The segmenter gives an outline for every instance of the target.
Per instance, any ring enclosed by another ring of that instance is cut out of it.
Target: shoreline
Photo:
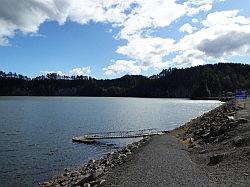
[[[103,186],[153,186],[245,186],[250,186],[250,170],[249,166],[250,160],[250,99],[247,99],[245,110],[234,106],[234,101],[230,101],[212,110],[176,129],[168,134],[154,137],[147,145],[134,154],[132,158],[127,162],[109,171],[103,178],[106,182]]]
[[[141,98],[148,99],[146,98],[153,99],[177,99],[192,100],[196,101],[194,100],[214,101],[212,100],[217,101],[225,102],[232,99],[233,98],[223,97],[199,97],[193,99],[189,97],[148,97],[130,96],[73,96],[75,95],[69,96],[71,95],[67,96],[68,95],[62,96],[58,95],[52,96],[46,95],[48,96],[38,95],[0,95],[0,97],[24,97],[22,98],[29,97],[39,97],[37,98],[46,97],[50,97],[54,98],[57,97],[59,98],[64,97],[81,98]]]
[[[93,183],[99,185],[103,183],[103,180],[97,180],[105,174],[109,170],[123,163],[133,154],[140,148],[144,146],[152,140],[153,136],[149,137],[143,137],[140,141],[134,142],[123,147],[113,152],[111,152],[103,156],[99,159],[95,160],[90,160],[84,165],[77,168],[72,169],[65,168],[65,172],[61,174],[63,175],[53,177],[50,181],[38,183],[38,185],[46,187],[59,185],[64,186],[71,186],[84,185],[84,183]],[[172,130],[168,131],[161,131],[165,134],[171,134],[178,129],[195,120],[225,104],[226,103],[222,103],[221,105],[201,115],[194,118],[190,121]]]
[[[71,171],[66,168],[64,174],[53,179],[39,185],[44,186],[102,186],[106,184],[108,179],[104,177],[111,171],[120,166],[128,161],[142,149],[156,137],[153,136],[151,137],[146,137],[139,141],[128,145],[118,150],[108,154],[97,160],[91,160],[83,166],[78,168]],[[228,138],[226,137],[222,137],[218,130],[218,138],[214,133],[211,137],[211,127],[206,131],[203,127],[200,131],[200,127],[199,124],[203,124],[211,118],[216,121],[214,117],[217,113],[221,113],[217,120],[221,120],[226,117],[236,115],[236,109],[234,105],[233,101],[229,101],[195,118],[181,126],[170,131],[166,131],[164,134],[168,136],[176,137],[181,143],[188,147],[187,151],[191,154],[191,158],[196,162],[195,154],[202,152],[202,154],[206,152],[209,153],[213,151],[211,151],[202,149],[202,146],[212,144],[214,141],[218,143]],[[215,155],[211,156],[208,164],[215,165],[222,160],[223,156]],[[231,122],[236,121],[231,118]],[[198,127],[198,133],[196,131]],[[164,136],[163,134],[158,136]]]
[[[87,163],[80,167],[72,170],[66,168],[64,173],[60,176],[58,176],[54,178],[49,181],[40,183],[37,185],[45,187],[56,186],[84,186],[84,184],[86,184],[90,183],[93,185],[100,185],[105,181],[99,178],[102,177],[109,170],[117,166],[126,162],[126,158],[133,154],[136,150],[137,149],[145,145],[150,141],[152,137],[145,137],[140,140],[127,145],[113,152],[108,153],[99,159],[96,160],[92,159],[87,162]]]

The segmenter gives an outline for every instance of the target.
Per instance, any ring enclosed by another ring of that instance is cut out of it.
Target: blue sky
[[[125,74],[135,74],[150,75],[160,72],[163,68],[174,67],[186,67],[221,61],[228,61],[250,63],[250,9],[246,0],[190,0],[186,1],[162,0],[143,1],[139,0],[115,1],[98,0],[94,1],[86,0],[73,0],[69,2],[65,0],[49,0],[45,1],[35,0],[0,0],[1,5],[0,12],[0,70],[15,72],[33,77],[50,72],[56,72],[67,75],[87,75],[98,78],[112,78],[121,76]],[[11,10],[17,10],[12,15]]]

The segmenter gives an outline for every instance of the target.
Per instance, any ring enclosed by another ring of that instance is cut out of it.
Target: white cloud
[[[203,25],[207,27],[223,26],[228,27],[240,25],[246,25],[250,24],[250,19],[243,16],[239,16],[239,10],[235,9],[237,10],[221,11],[219,11],[211,13],[207,15],[207,19],[202,22]]]
[[[137,2],[139,6],[133,10],[131,14],[128,15],[128,19],[123,23],[121,25],[122,29],[120,33],[120,38],[127,39],[131,37],[140,35],[143,30],[143,29],[150,28],[165,27],[169,25],[174,21],[184,15],[186,11],[186,6],[179,4],[176,3],[175,0],[157,0],[151,1],[139,0]]]
[[[240,56],[238,55],[250,56],[250,23],[249,19],[243,16],[239,16],[239,10],[232,10],[230,11],[223,11],[211,13],[207,15],[207,19],[202,22],[204,26],[202,29],[194,33],[185,36],[176,44],[176,48],[180,54],[175,57],[172,61],[185,64],[189,61],[200,61],[201,62],[208,59],[210,60],[214,59],[215,60],[222,58],[233,56]]]
[[[184,51],[180,54],[176,55],[173,59],[173,64],[174,62],[177,67],[185,67],[192,66],[203,65],[205,62],[205,57],[204,53],[198,50],[190,49],[192,50],[188,50]]]
[[[183,26],[181,26],[179,30],[183,32],[186,32],[190,34],[194,32],[196,29],[197,31],[197,28],[192,26],[188,23],[184,24]]]
[[[16,31],[19,30],[25,33],[37,33],[40,25],[46,21],[57,21],[60,25],[64,24],[67,20],[70,21],[76,22],[81,24],[85,24],[92,20],[92,21],[97,22],[103,22],[120,23],[124,21],[126,17],[125,10],[127,10],[133,1],[128,1],[122,0],[118,3],[113,0],[47,0],[1,0],[0,13],[0,45],[5,45],[9,43],[8,39],[14,36]]]
[[[201,6],[200,6],[197,8],[189,8],[188,10],[188,14],[189,16],[193,16],[193,15],[197,14],[202,11],[205,12],[207,12],[212,9],[212,4],[206,4]]]
[[[69,71],[70,72],[54,71],[41,71],[42,74],[55,73],[56,73],[61,76],[75,76],[80,75],[78,76],[82,75],[84,76],[89,75],[91,74],[91,70],[90,66],[86,66],[88,67],[76,68],[75,68]]]
[[[189,16],[193,16],[201,12],[207,12],[211,10],[213,6],[213,1],[215,0],[189,0],[184,3],[188,8],[187,9],[187,15]]]
[[[107,67],[103,68],[103,70],[106,75],[123,74],[129,74],[136,75],[140,74],[141,70],[141,67],[137,65],[136,66],[136,62],[131,60],[117,60],[115,63]]]
[[[91,21],[105,23],[109,23],[114,27],[119,29],[116,39],[125,39],[127,44],[118,47],[116,52],[130,58],[132,60],[117,60],[114,64],[104,68],[105,74],[126,73],[137,74],[150,68],[160,69],[168,66],[170,62],[165,58],[171,58],[170,53],[175,52],[177,55],[172,59],[175,64],[182,65],[193,65],[205,63],[207,59],[225,58],[225,56],[242,55],[250,55],[250,49],[249,39],[250,29],[250,19],[239,15],[239,10],[223,11],[214,12],[207,15],[206,19],[202,21],[201,12],[210,13],[215,2],[221,2],[225,0],[187,0],[183,2],[175,0],[69,0],[1,0],[0,13],[0,45],[11,45],[9,39],[14,37],[16,32],[19,31],[32,36],[39,36],[39,28],[42,23],[49,21],[55,21],[62,25],[67,21],[76,22],[80,24],[86,24]],[[199,30],[186,22],[179,30],[183,32],[187,32],[183,38],[179,39],[163,38],[159,37],[153,32],[157,29],[162,28],[166,29],[185,15],[190,16],[194,24],[201,20],[202,28]],[[82,74],[90,74],[90,68],[76,68],[66,73],[58,71],[58,73],[67,75]]]
[[[172,39],[166,39],[158,37],[154,37],[149,38],[135,38],[130,40],[127,45],[118,47],[117,52],[118,53],[125,55],[136,60],[137,61],[141,62],[144,69],[145,70],[150,67],[157,69],[162,69],[160,68],[166,67],[166,63],[162,61],[163,57],[169,54],[173,49],[174,43],[175,41]]]
[[[76,68],[75,68],[69,71],[69,75],[73,76],[74,75],[89,75],[91,73],[91,69],[90,66],[86,66],[88,67]]]
[[[1,0],[0,13],[0,21],[1,25],[0,32],[0,45],[8,44],[8,39],[14,36],[16,31],[19,30],[25,33],[37,33],[39,30],[39,26],[46,21],[56,21],[61,25],[68,21],[76,22],[82,24],[86,24],[90,21],[99,22],[105,22],[112,23],[115,27],[121,27],[120,38],[127,39],[141,33],[144,29],[149,28],[166,27],[174,21],[184,15],[186,11],[186,5],[178,4],[173,0],[156,0],[152,1],[136,0],[69,0],[11,0],[13,1],[5,0]]]

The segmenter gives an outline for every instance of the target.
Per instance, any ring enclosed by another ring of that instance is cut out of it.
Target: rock
[[[207,152],[207,151],[208,150],[204,149],[200,151],[199,154],[203,154]]]
[[[182,137],[182,141],[188,140],[186,139],[188,138],[187,135],[185,135]]]
[[[198,141],[197,144],[201,145],[199,146],[204,146],[206,143],[203,141]]]
[[[210,129],[210,134],[208,135],[212,136],[216,136],[219,135],[219,127],[213,126],[211,126]]]
[[[143,142],[144,143],[148,141],[149,140],[149,136],[144,136],[146,137],[142,137],[144,138],[138,142]]]
[[[189,142],[191,145],[194,141],[194,138],[189,138]]]
[[[207,139],[210,135],[210,133],[208,132],[206,133],[201,135],[202,140],[203,139]]]
[[[126,153],[126,155],[131,155],[132,154],[130,150],[129,152]]]
[[[223,134],[228,130],[229,126],[226,124],[222,124],[219,128],[219,134]]]
[[[233,139],[233,143],[232,141],[234,147],[240,147],[247,146],[247,140],[241,137],[242,136],[237,136]]]
[[[99,181],[99,184],[102,185],[107,181],[103,179]]]
[[[166,130],[161,132],[164,134],[168,133],[170,132]]]
[[[230,121],[234,121],[235,120],[234,116],[227,116],[227,117]]]
[[[43,181],[42,186],[47,187],[49,187],[53,185],[53,183],[51,182],[44,182]]]
[[[67,176],[71,173],[67,172],[63,174],[63,176]]]
[[[88,183],[86,183],[82,186],[85,187],[90,187],[92,186]]]
[[[83,169],[82,172],[81,170],[79,174],[81,175],[85,175],[86,173],[85,169],[84,171]]]
[[[104,173],[103,169],[100,168],[96,170],[94,174],[94,177],[95,179],[101,177]]]
[[[130,152],[130,149],[126,147],[122,149],[121,152],[121,153],[126,154],[128,152]]]
[[[70,177],[74,177],[80,175],[80,172],[76,171],[75,171],[71,173],[70,176]]]
[[[239,124],[238,121],[233,121],[235,122],[230,122],[228,123],[229,129],[233,129],[234,128]]]
[[[214,142],[216,139],[216,137],[212,136],[213,137],[209,137],[206,141],[208,143]]]
[[[64,169],[65,172],[69,172],[70,170],[67,168]]]
[[[65,181],[61,183],[61,186],[66,186],[67,185],[68,187],[69,181]]]
[[[127,155],[125,154],[121,154],[123,153],[119,154],[118,159],[122,160],[123,159],[127,157]]]
[[[94,180],[93,174],[89,174],[91,173],[88,174],[79,176],[79,178],[77,182],[76,181],[75,185],[80,185],[80,186],[90,181]]]
[[[92,186],[96,186],[98,183],[98,181],[94,181],[96,180],[92,181],[89,183],[91,187]]]
[[[104,166],[107,162],[107,159],[101,158],[100,163],[100,164],[104,164]]]
[[[91,165],[95,163],[97,161],[93,160],[89,160],[89,161],[87,165]]]
[[[210,161],[209,161],[208,165],[212,166],[217,164],[221,162],[224,156],[224,154],[216,154],[210,157]]]
[[[213,142],[214,143],[216,143],[224,141],[227,137],[226,138],[225,134],[221,134],[223,135],[219,135]]]
[[[237,122],[241,124],[249,122],[248,121],[248,120],[244,118],[239,118],[238,117]]]
[[[195,148],[197,146],[195,144],[192,144],[188,145],[188,148]]]

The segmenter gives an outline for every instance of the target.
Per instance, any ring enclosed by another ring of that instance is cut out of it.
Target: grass
[[[183,137],[181,136],[184,135],[189,129],[192,125],[193,124],[189,122],[177,128],[170,132],[170,134],[176,137],[177,138]]]

